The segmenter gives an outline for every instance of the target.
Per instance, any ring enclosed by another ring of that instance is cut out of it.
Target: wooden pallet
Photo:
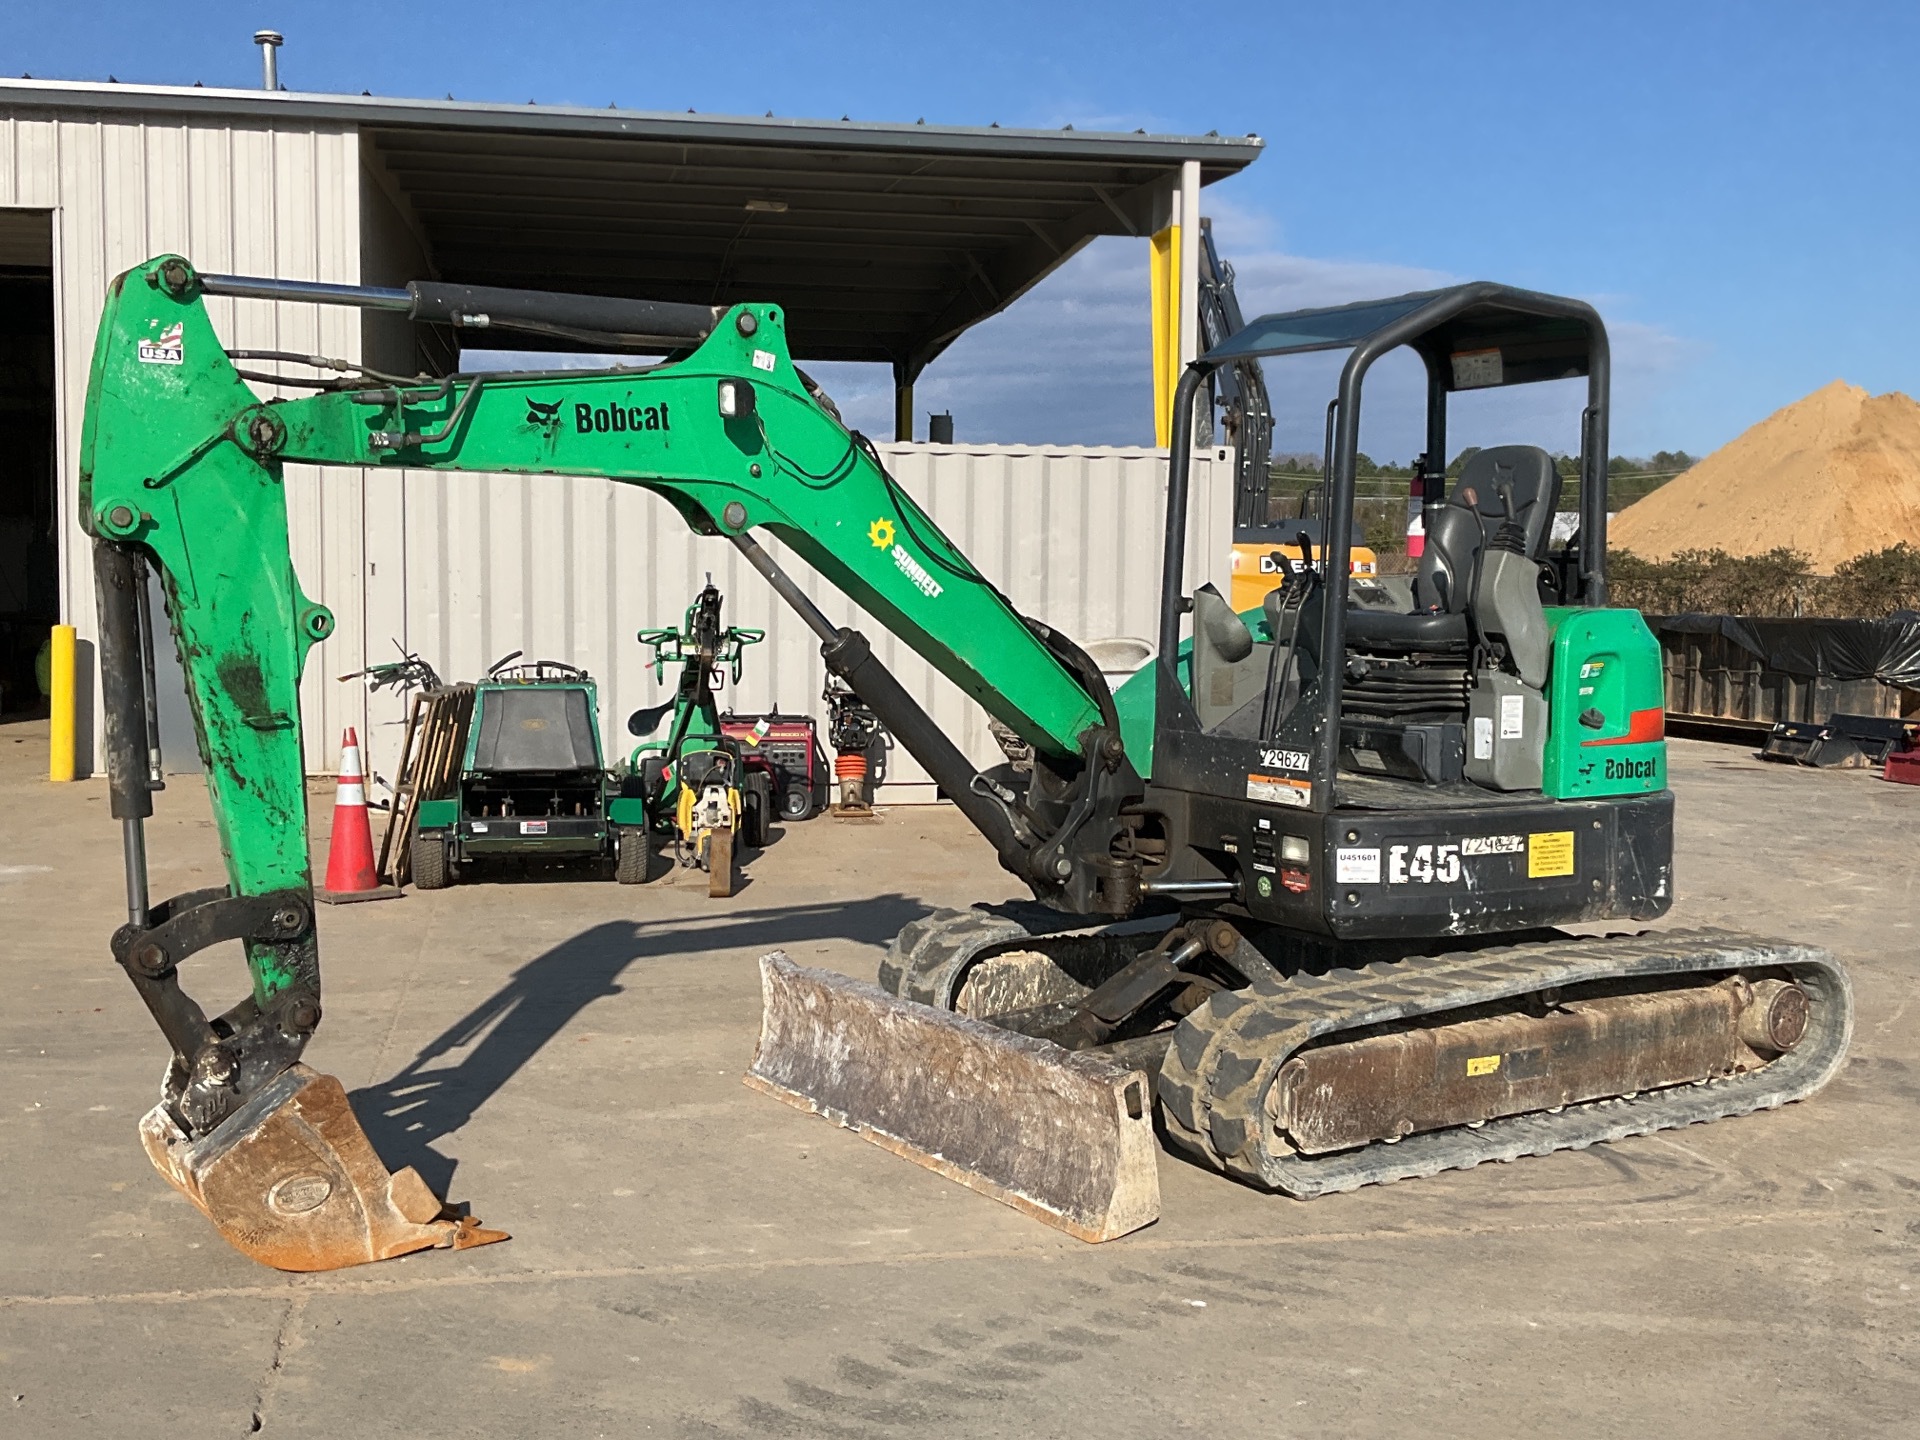
[[[403,886],[411,882],[411,840],[417,827],[420,801],[451,796],[456,789],[476,690],[472,684],[455,684],[415,693],[408,715],[390,819],[381,843],[377,874],[384,883]]]

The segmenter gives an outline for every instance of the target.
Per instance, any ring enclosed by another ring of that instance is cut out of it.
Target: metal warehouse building
[[[0,710],[22,695],[49,623],[74,623],[87,657],[94,624],[91,568],[76,517],[78,447],[91,345],[110,277],[155,253],[180,252],[208,271],[384,286],[424,278],[709,303],[781,301],[797,359],[884,361],[896,380],[896,441],[881,448],[901,481],[1019,606],[1083,639],[1151,633],[1166,454],[1160,450],[913,444],[913,379],[965,329],[1008,306],[1097,235],[1196,234],[1199,188],[1252,162],[1258,140],[856,124],[23,80],[0,83]],[[662,697],[633,633],[676,622],[709,571],[725,593],[733,622],[767,628],[732,705],[817,711],[823,675],[812,638],[721,540],[694,538],[663,500],[606,481],[288,467],[294,560],[305,590],[335,611],[338,630],[311,658],[302,693],[309,769],[331,770],[343,726],[363,727],[380,773],[390,773],[401,702],[334,678],[408,647],[459,679],[513,650],[584,664],[601,682],[609,754],[623,753],[625,714]],[[446,369],[458,360],[450,338],[370,311],[215,298],[209,308],[228,345],[328,354],[389,369]],[[996,753],[981,717],[947,682],[890,639],[879,651],[946,729],[982,761]],[[1192,568],[1224,575],[1231,499],[1200,470]],[[162,702],[170,767],[195,763],[178,681]],[[1176,260],[1178,356],[1193,354],[1192,253]],[[902,755],[889,798],[922,797],[925,779]],[[817,579],[814,595],[838,622],[863,621]],[[91,748],[84,657],[82,767]]]

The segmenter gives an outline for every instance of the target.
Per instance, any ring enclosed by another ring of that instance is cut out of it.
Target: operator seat
[[[1449,497],[1430,517],[1420,564],[1414,579],[1414,612],[1407,614],[1351,608],[1346,616],[1348,641],[1394,649],[1437,650],[1464,648],[1469,640],[1467,617],[1481,553],[1508,518],[1508,496],[1526,534],[1529,557],[1543,559],[1563,483],[1551,456],[1534,446],[1504,446],[1478,451],[1467,462]]]

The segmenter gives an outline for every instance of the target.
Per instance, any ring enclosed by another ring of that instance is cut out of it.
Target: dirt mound
[[[1671,482],[1620,512],[1609,527],[1610,545],[1650,559],[1669,559],[1676,551],[1719,549],[1735,555],[1751,555],[1786,546],[1808,554],[1817,572],[1828,572],[1849,558],[1904,542],[1920,545],[1920,403],[1898,392],[1872,397],[1863,389],[1838,380],[1763,420]]]

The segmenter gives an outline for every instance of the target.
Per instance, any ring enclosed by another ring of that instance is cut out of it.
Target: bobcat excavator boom
[[[1072,840],[1138,790],[1099,671],[1068,639],[1019,615],[890,478],[869,445],[838,422],[791,364],[777,305],[705,307],[424,285],[397,291],[200,274],[181,257],[160,257],[116,279],[98,332],[82,446],[81,513],[95,544],[112,814],[123,824],[129,914],[112,947],[173,1049],[159,1104],[141,1126],[153,1162],[243,1251],[284,1269],[320,1269],[497,1237],[445,1209],[411,1170],[387,1176],[334,1081],[299,1064],[321,1018],[319,961],[308,863],[298,682],[308,649],[332,633],[332,614],[302,594],[289,557],[282,467],[291,463],[601,476],[661,493],[696,531],[731,540],[819,635],[828,666],[856,690],[1025,880],[1084,911],[1101,880]],[[683,352],[672,364],[399,381],[312,356],[224,349],[202,302],[207,293],[373,306],[456,324],[558,328],[608,349],[646,345]],[[148,897],[142,821],[151,814],[152,642],[146,603],[148,566],[157,569],[198,732],[228,886],[154,902]],[[852,630],[833,626],[757,539],[759,529],[780,539],[1031,744],[1058,785],[1032,801],[980,776]],[[212,1020],[180,987],[177,967],[191,954],[226,939],[244,942],[251,993]],[[234,360],[276,365],[253,379],[319,388],[311,397],[262,403]]]
[[[111,808],[123,827],[129,914],[112,947],[173,1050],[160,1101],[140,1127],[153,1163],[243,1252],[281,1268],[314,1270],[501,1238],[441,1202],[413,1172],[387,1173],[335,1082],[300,1063],[322,1013],[307,847],[298,676],[333,617],[301,593],[288,558],[285,465],[362,467],[605,477],[662,495],[695,531],[731,542],[818,635],[822,656],[962,811],[1038,903],[937,913],[901,932],[874,986],[764,957],[762,1036],[748,1082],[1091,1241],[1126,1233],[1159,1213],[1153,1136],[1245,1182],[1304,1196],[1740,1113],[1811,1094],[1838,1066],[1851,1025],[1846,977],[1822,951],[1717,932],[1574,941],[1552,925],[1661,916],[1671,902],[1672,796],[1665,788],[1658,652],[1637,613],[1604,609],[1606,335],[1588,306],[1488,284],[1255,322],[1195,362],[1176,398],[1158,658],[1115,695],[1077,645],[1016,609],[949,541],[791,363],[778,305],[692,306],[423,284],[390,290],[211,275],[166,255],[114,281],[96,345],[82,446],[81,516],[95,543]],[[1428,360],[1431,428],[1449,389],[1587,374],[1579,543],[1547,555],[1559,474],[1541,450],[1480,451],[1429,524],[1430,552],[1404,603],[1303,566],[1246,616],[1183,576],[1192,404],[1209,368],[1294,348],[1352,348],[1335,407],[1327,545],[1348,544],[1361,380],[1376,355],[1405,343]],[[528,328],[603,349],[670,350],[666,364],[403,380],[319,356],[223,349],[202,302],[208,293],[371,306],[465,328]],[[157,570],[197,727],[229,885],[152,902],[143,858],[153,724],[148,566]],[[1031,764],[981,770],[944,736],[855,631],[829,621],[754,532],[770,533],[1026,742]],[[179,985],[180,962],[229,939],[244,944],[251,992],[211,1020]],[[248,379],[319,392],[262,403]]]

